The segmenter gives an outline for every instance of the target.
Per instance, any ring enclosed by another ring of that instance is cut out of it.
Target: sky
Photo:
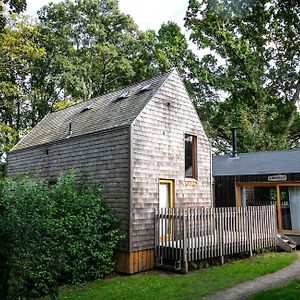
[[[153,29],[157,31],[160,27],[162,23],[165,23],[169,21],[173,21],[182,27],[184,23],[183,19],[188,5],[188,0],[123,0],[119,0],[120,10],[125,13],[131,15],[141,30]],[[27,0],[27,8],[26,13],[35,16],[38,9],[50,2],[60,2],[60,0]]]

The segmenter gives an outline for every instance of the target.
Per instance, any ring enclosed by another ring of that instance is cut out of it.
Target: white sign
[[[282,175],[278,174],[280,175],[274,175],[268,176],[268,181],[287,181],[287,175]]]

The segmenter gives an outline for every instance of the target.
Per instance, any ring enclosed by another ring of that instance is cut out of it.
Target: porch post
[[[276,184],[277,200],[277,210],[278,226],[278,231],[282,231],[282,223],[281,206],[281,201],[280,192],[280,188],[279,184]]]
[[[236,184],[235,190],[236,192],[236,207],[242,207],[242,201],[241,190],[241,186],[237,185],[237,182]]]

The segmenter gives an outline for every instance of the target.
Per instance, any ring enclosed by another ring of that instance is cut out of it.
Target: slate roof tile
[[[61,110],[56,112],[50,113],[43,118],[20,142],[15,145],[11,151],[14,151],[62,140],[67,138],[69,134],[69,125],[71,122],[72,132],[72,137],[88,134],[108,129],[121,127],[130,125],[168,77],[173,71],[173,69],[165,73],[156,77],[145,80],[129,86],[92,99],[87,102],[83,102]],[[121,99],[117,98],[126,91],[129,91],[128,97]],[[151,84],[150,89],[140,92],[141,87]],[[91,105],[91,109],[83,110],[87,105]]]
[[[225,176],[244,175],[267,174],[277,174],[300,173],[300,149],[298,148],[289,150],[267,151],[260,152],[242,153],[238,153],[238,158],[232,158],[231,155],[225,155],[213,156],[212,167],[212,172],[213,176]]]

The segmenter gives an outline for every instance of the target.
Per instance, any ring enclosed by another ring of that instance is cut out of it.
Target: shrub
[[[59,177],[58,182],[50,188],[45,182],[39,179],[30,179],[26,177],[15,181],[7,178],[0,182],[0,298],[16,299],[31,298],[49,294],[55,295],[60,284],[74,284],[102,277],[112,271],[114,264],[112,259],[113,251],[121,237],[120,233],[116,226],[116,220],[112,214],[102,202],[100,191],[98,187],[82,186],[78,188],[73,175]]]
[[[0,156],[0,179],[4,178],[5,176],[5,165],[2,161],[1,163],[1,154]]]

